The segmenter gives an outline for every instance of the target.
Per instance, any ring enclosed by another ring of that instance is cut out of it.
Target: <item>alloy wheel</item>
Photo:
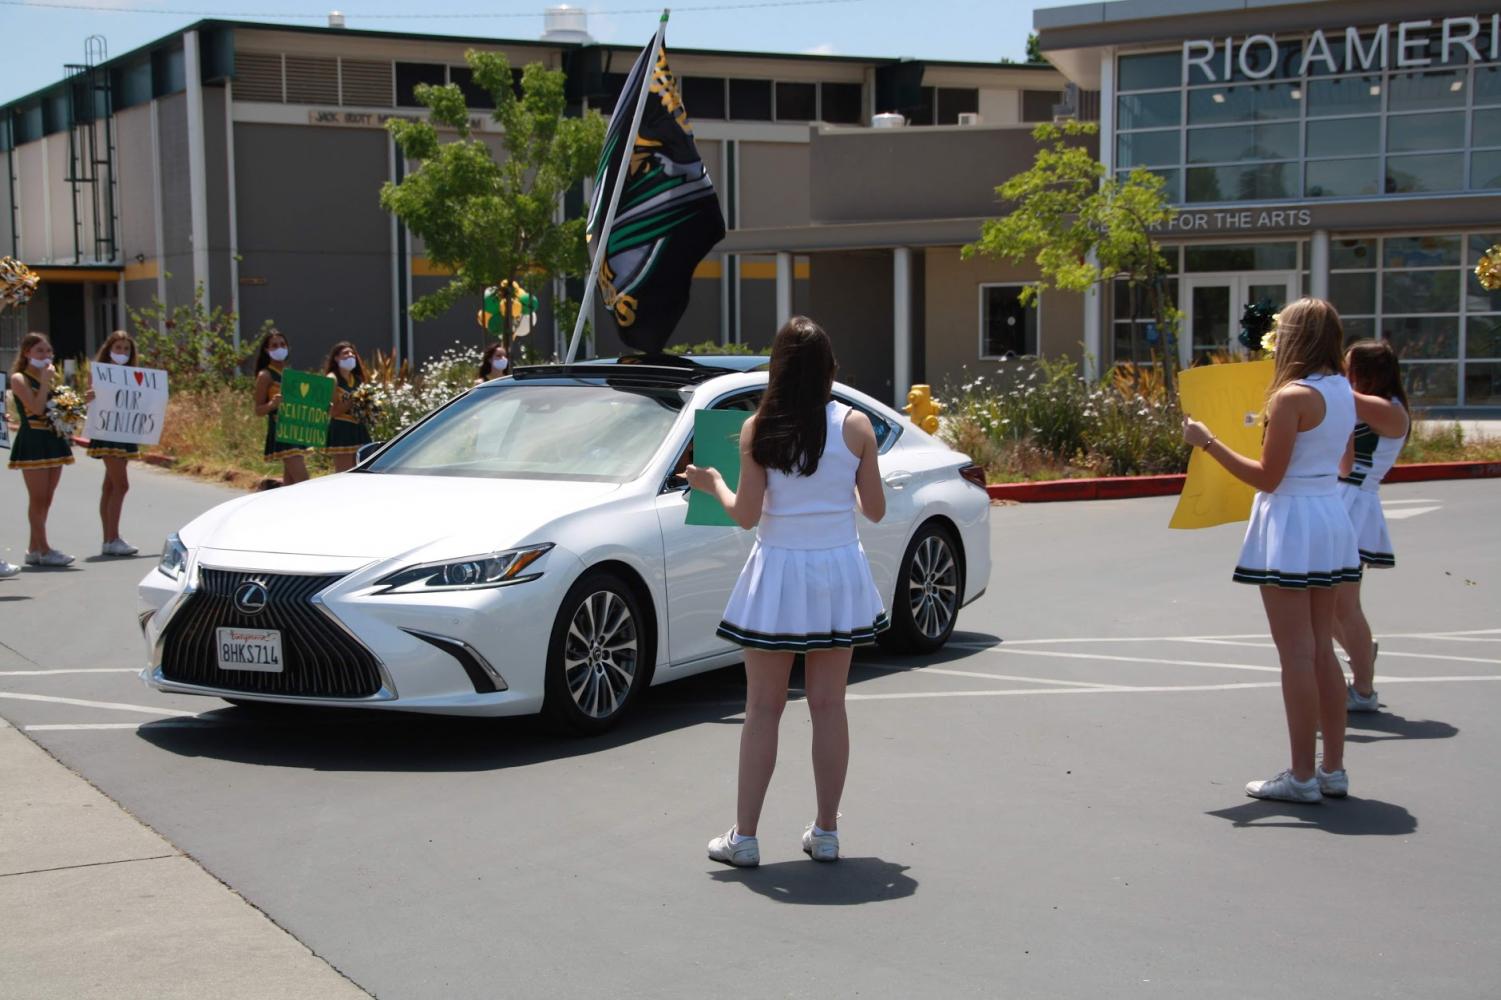
[[[945,634],[956,614],[959,597],[957,562],[947,540],[939,534],[933,534],[922,540],[911,560],[908,583],[912,620],[922,635],[931,640],[939,639]]]
[[[588,594],[579,604],[568,627],[563,656],[564,678],[573,701],[584,714],[595,719],[608,718],[620,708],[631,688],[639,665],[639,629],[630,608],[620,596],[608,589]]]

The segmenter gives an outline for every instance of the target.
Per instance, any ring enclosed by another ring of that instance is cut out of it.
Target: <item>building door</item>
[[[1184,330],[1180,339],[1180,361],[1185,367],[1205,362],[1210,355],[1218,352],[1243,353],[1244,349],[1239,340],[1241,314],[1249,303],[1266,302],[1275,313],[1298,295],[1298,275],[1293,272],[1253,272],[1249,274],[1208,274],[1188,276],[1183,279]]]

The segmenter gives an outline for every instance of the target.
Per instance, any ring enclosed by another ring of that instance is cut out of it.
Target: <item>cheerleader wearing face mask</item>
[[[52,548],[46,536],[46,521],[64,465],[73,463],[71,442],[54,429],[47,416],[47,401],[62,381],[54,365],[53,349],[47,337],[39,333],[29,333],[22,340],[8,380],[20,423],[10,449],[9,468],[22,471],[28,496],[29,545],[25,558],[26,565],[53,567],[68,566],[74,558]],[[0,565],[0,577],[13,576],[16,568],[6,563]]]
[[[350,412],[350,399],[356,389],[367,381],[367,373],[354,345],[347,341],[341,341],[333,346],[325,365],[325,374],[336,383],[330,410],[330,420],[326,451],[330,458],[335,472],[343,472],[354,467],[359,447],[372,441],[370,429]]]
[[[482,359],[479,368],[479,373],[475,383],[477,385],[509,374],[509,359],[507,350],[502,344],[496,343],[487,350]]]
[[[267,417],[267,430],[263,454],[266,459],[281,459],[283,466],[283,484],[289,486],[309,479],[305,457],[306,449],[276,441],[276,413],[282,400],[281,389],[282,375],[289,352],[288,339],[276,329],[271,329],[262,338],[258,346],[255,365],[257,372],[254,392],[255,414]]]
[[[90,440],[87,455],[103,461],[105,472],[99,508],[103,535],[102,556],[131,557],[139,551],[120,536],[120,521],[125,496],[129,489],[128,462],[138,457],[138,445],[126,442],[116,442],[95,438]],[[138,366],[136,343],[125,331],[117,330],[109,336],[96,355],[95,362],[126,366]],[[91,403],[95,397],[95,389],[91,387],[86,396]]]

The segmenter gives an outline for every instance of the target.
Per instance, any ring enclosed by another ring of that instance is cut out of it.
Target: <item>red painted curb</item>
[[[991,499],[1021,502],[1048,502],[1131,498],[1174,495],[1181,493],[1186,476],[1181,474],[1129,477],[1086,478],[986,485]],[[1501,478],[1501,462],[1468,462],[1415,463],[1395,466],[1383,480],[1388,483],[1399,483],[1462,479]]]
[[[1394,466],[1384,479],[1384,483],[1418,482],[1440,480],[1480,478],[1501,478],[1501,462],[1473,462],[1460,462],[1419,463]]]

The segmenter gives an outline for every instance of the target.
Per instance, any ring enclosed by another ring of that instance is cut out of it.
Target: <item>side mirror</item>
[[[356,453],[356,464],[362,464],[368,458],[383,447],[388,442],[382,441],[374,441],[360,446]]]

